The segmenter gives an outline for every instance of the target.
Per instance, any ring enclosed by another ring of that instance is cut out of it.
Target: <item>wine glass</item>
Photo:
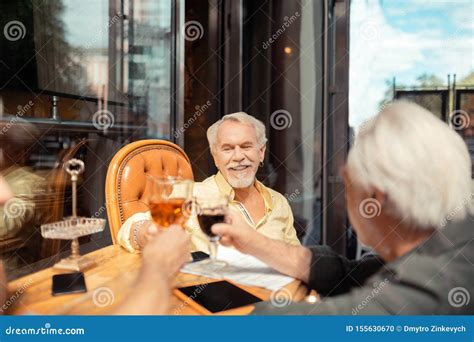
[[[220,237],[214,234],[210,228],[215,224],[225,222],[225,218],[229,208],[229,197],[221,194],[210,195],[206,194],[197,194],[194,199],[197,217],[201,230],[208,236],[209,244],[210,258],[205,260],[201,263],[207,270],[211,270],[215,274],[217,270],[221,269],[227,265],[227,263],[217,259],[217,253]]]
[[[151,183],[151,195],[149,207],[153,220],[160,229],[165,229],[173,224],[177,224],[183,226],[191,212],[192,206],[192,199],[193,181],[177,177],[173,177],[169,176],[165,177],[155,177],[150,175],[146,175]]]

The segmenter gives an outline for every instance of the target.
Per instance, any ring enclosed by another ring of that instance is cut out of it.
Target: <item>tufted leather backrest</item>
[[[178,146],[170,142],[163,140],[150,139],[133,142],[120,149],[109,164],[106,180],[106,205],[113,244],[117,243],[117,235],[120,228],[127,218],[138,212],[148,212],[149,201],[151,190],[147,174],[157,177],[162,176],[180,176],[186,179],[194,179],[189,159],[183,150]]]

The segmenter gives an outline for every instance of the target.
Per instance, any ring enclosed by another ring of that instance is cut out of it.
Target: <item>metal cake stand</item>
[[[55,264],[53,268],[56,269],[72,271],[83,271],[95,265],[95,261],[85,256],[80,255],[78,238],[84,236],[100,232],[104,230],[105,224],[105,219],[82,217],[77,217],[77,185],[78,175],[84,172],[85,167],[83,161],[76,159],[71,159],[64,164],[65,171],[71,176],[72,190],[72,216],[56,222],[41,225],[41,233],[44,238],[52,239],[71,240],[71,255]]]

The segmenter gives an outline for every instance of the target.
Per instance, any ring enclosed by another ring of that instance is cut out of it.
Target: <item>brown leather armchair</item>
[[[127,218],[138,212],[144,212],[149,210],[150,187],[146,175],[149,174],[157,177],[165,175],[174,176],[180,176],[186,179],[193,179],[192,168],[188,157],[180,147],[168,141],[151,139],[130,143],[119,150],[109,164],[106,180],[106,205],[109,224],[113,243],[116,244],[118,231]]]

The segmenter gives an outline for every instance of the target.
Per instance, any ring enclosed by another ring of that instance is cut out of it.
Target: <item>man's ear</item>
[[[219,168],[217,164],[214,152],[214,148],[210,147],[210,152],[213,159],[213,161],[215,165],[215,166],[219,171]]]
[[[265,144],[261,146],[259,150],[259,154],[260,154],[261,161],[263,161],[265,157],[266,145],[267,144]]]
[[[339,170],[339,174],[342,178],[346,186],[349,182],[349,179],[346,165],[342,165]]]

